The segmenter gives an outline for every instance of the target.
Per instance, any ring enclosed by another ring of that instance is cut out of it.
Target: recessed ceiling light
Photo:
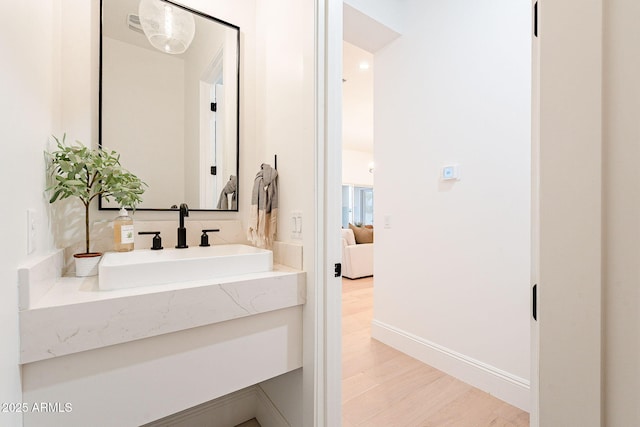
[[[368,62],[364,61],[362,61],[361,63],[360,61],[359,68],[362,70],[366,70],[370,68],[370,64]]]

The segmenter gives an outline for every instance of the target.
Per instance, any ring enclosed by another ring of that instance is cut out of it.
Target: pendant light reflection
[[[151,45],[157,49],[166,53],[173,54],[180,54],[186,51],[193,39],[195,34],[195,22],[192,14],[178,7],[166,2],[159,0],[140,0],[138,11],[141,25],[144,32]]]

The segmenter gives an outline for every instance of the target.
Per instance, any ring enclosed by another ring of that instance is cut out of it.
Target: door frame
[[[316,0],[316,193],[316,284],[316,333],[314,425],[318,427],[325,426],[340,426],[342,421],[341,376],[341,303],[341,277],[336,277],[334,270],[336,264],[341,263],[341,249],[340,230],[341,226],[342,122],[342,58],[343,0]]]
[[[560,2],[538,0],[538,38],[532,50],[532,265],[532,278],[537,284],[537,322],[532,322],[531,375],[531,426],[562,425],[600,426],[602,418],[602,261],[602,66],[603,0],[567,0]],[[316,0],[316,93],[317,97],[316,126],[316,191],[317,283],[316,328],[318,344],[316,354],[314,421],[316,426],[341,426],[340,303],[331,273],[333,265],[339,259],[339,235],[329,227],[339,223],[340,193],[332,188],[341,173],[340,132],[341,116],[340,77],[342,21],[342,2],[337,0]]]
[[[602,425],[602,286],[602,167],[603,151],[602,130],[603,0],[565,0],[561,2],[538,0],[538,36],[533,59],[534,91],[532,114],[534,172],[532,182],[537,184],[534,216],[538,219],[538,228],[532,241],[538,242],[531,264],[538,267],[534,274],[537,281],[537,325],[532,330],[532,338],[537,333],[537,342],[532,342],[532,427],[570,425],[593,427]]]

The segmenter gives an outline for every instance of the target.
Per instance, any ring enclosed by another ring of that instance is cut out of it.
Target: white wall
[[[0,250],[0,336],[3,350],[0,354],[0,402],[22,402],[20,371],[18,363],[18,332],[17,269],[21,264],[47,253],[51,248],[51,235],[46,217],[47,203],[43,196],[44,182],[44,167],[43,154],[49,134],[59,131],[60,47],[59,1],[42,2],[38,0],[29,0],[21,2],[1,2],[0,9],[0,55],[3,59],[0,69],[0,125],[5,141],[0,176],[4,185],[2,193],[5,201],[3,235],[3,243]],[[36,252],[27,256],[27,230],[26,211],[29,207],[36,210],[37,222]],[[22,418],[20,414],[0,412],[0,426],[20,426]],[[25,27],[29,29],[29,37],[24,36]]]
[[[529,1],[497,0],[488,4],[464,0],[406,1],[404,35],[377,53],[375,57],[375,218],[390,216],[391,229],[377,227],[376,248],[373,335],[485,389],[522,408],[528,408],[529,351],[530,193],[530,153],[531,51]],[[450,183],[439,182],[440,167],[452,161],[461,165],[461,181]],[[459,354],[468,364],[455,359]]]
[[[189,0],[185,5],[239,26],[241,30],[241,72],[240,187],[239,212],[209,213],[193,212],[189,218],[240,219],[246,227],[253,179],[262,162],[273,163],[273,155],[278,153],[278,167],[280,174],[280,212],[278,240],[290,240],[290,229],[286,214],[294,209],[302,211],[304,216],[303,234],[304,262],[310,295],[315,286],[313,261],[315,240],[313,231],[314,185],[314,10],[312,1],[281,1],[278,8],[271,2],[263,4],[254,0],[238,2],[199,0]],[[63,107],[67,119],[62,123],[70,135],[89,135],[83,140],[97,144],[97,123],[87,119],[97,115],[97,81],[99,7],[83,0],[70,0],[64,4],[64,12],[70,16],[68,32],[83,40],[90,39],[92,43],[62,50],[67,59],[66,76],[74,69],[80,70],[64,91],[64,95],[77,101]],[[303,312],[305,323],[305,393],[308,398],[305,404],[307,413],[313,414],[313,350],[308,350],[308,346],[313,346],[313,336],[307,330],[313,331],[313,301],[311,297]],[[275,400],[303,399],[300,394],[290,387],[268,387]],[[173,212],[147,212],[137,211],[135,219],[177,219]],[[95,212],[93,218],[111,220],[113,212]],[[299,419],[302,413],[284,414],[291,419]],[[302,404],[291,406],[302,412]],[[292,382],[300,381],[293,377]]]
[[[149,185],[149,189],[162,189],[162,191],[149,191],[144,196],[145,206],[166,207],[185,201],[185,63],[183,59],[106,37],[103,42],[103,54],[108,60],[104,61],[102,102],[103,112],[109,119],[102,122],[102,135],[104,146],[115,150],[120,154],[123,166],[134,173]],[[165,170],[158,165],[171,165],[171,170]],[[112,202],[106,206],[117,207],[117,203]]]
[[[341,85],[342,95],[342,145],[344,150],[353,150],[369,152],[373,152],[374,111],[373,107],[374,99],[373,87],[374,83],[374,58],[373,54],[360,47],[344,41],[343,45],[342,66],[342,77],[343,81]],[[362,31],[364,26],[354,24],[354,26]],[[361,68],[363,63],[369,64],[367,68]],[[344,26],[347,32],[347,25],[345,21]]]
[[[640,425],[640,410],[637,397],[640,389],[640,279],[640,186],[640,129],[637,118],[640,113],[640,55],[637,42],[640,38],[640,30],[637,18],[640,14],[640,3],[632,0],[610,0],[604,3],[603,133],[604,159],[603,181],[604,199],[604,247],[605,255],[603,292],[604,324],[603,340],[604,348],[604,420],[602,425],[617,427]]]
[[[8,221],[19,225],[6,232],[11,251],[4,258],[2,274],[6,285],[2,300],[2,337],[9,351],[3,352],[1,365],[3,402],[21,400],[17,356],[17,296],[15,290],[17,265],[25,259],[25,208],[34,206],[40,214],[39,229],[45,231],[47,222],[44,212],[47,205],[43,198],[43,172],[42,153],[49,134],[66,132],[70,138],[97,145],[99,8],[98,1],[68,0],[61,5],[55,2],[43,5],[30,2],[3,8],[3,33],[8,41],[36,22],[38,33],[18,43],[2,45],[7,65],[2,67],[3,79],[3,119],[9,119],[5,128],[10,129],[9,138],[21,143],[11,145],[11,163],[3,172],[6,182],[15,182],[11,190],[13,209]],[[290,231],[286,213],[294,209],[303,211],[304,268],[308,273],[308,289],[314,290],[314,192],[314,59],[314,2],[282,1],[275,8],[272,1],[258,9],[255,0],[235,1],[190,0],[185,5],[241,26],[241,164],[239,212],[211,213],[193,212],[189,218],[239,219],[246,225],[253,178],[262,162],[272,163],[273,153],[279,156],[281,216],[278,236],[279,240],[289,240]],[[305,332],[305,397],[305,413],[313,417],[313,335]],[[56,231],[52,244],[45,233],[39,235],[38,246],[42,251],[63,241],[62,234],[77,235],[81,241],[81,229],[70,229],[65,220],[51,224]],[[296,389],[274,386],[274,400],[303,398]],[[135,219],[178,219],[174,212],[138,212]],[[304,310],[305,328],[313,332],[313,299]],[[98,211],[94,204],[92,219],[111,220],[115,213]],[[291,405],[297,412],[288,417],[293,420],[300,419],[303,404]],[[59,42],[61,59],[56,57],[53,45]],[[258,33],[261,37],[260,53],[255,45]],[[61,21],[62,37],[58,36],[57,25]],[[53,84],[57,75],[60,81],[59,87]],[[58,102],[54,102],[54,94],[62,96]],[[294,375],[291,381],[301,384],[299,379]],[[34,172],[25,176],[25,167]],[[25,177],[17,183],[15,175]],[[256,138],[256,129],[260,129],[260,137]],[[57,6],[60,18],[54,14]],[[256,16],[261,18],[256,26]]]
[[[358,185],[373,186],[373,180],[374,174],[369,172],[369,166],[373,161],[373,153],[354,150],[342,150],[342,180],[343,184],[353,184]]]
[[[273,166],[274,155],[278,155],[279,193],[279,204],[277,240],[303,244],[303,267],[307,274],[307,302],[303,309],[304,335],[304,349],[303,374],[297,379],[280,379],[278,384],[264,387],[275,402],[284,401],[296,402],[288,407],[305,413],[284,414],[287,419],[294,420],[304,417],[304,425],[312,425],[314,395],[315,323],[315,269],[314,262],[316,241],[314,228],[315,196],[315,105],[314,86],[315,72],[314,39],[315,17],[314,0],[271,0],[256,2],[257,10],[256,14],[258,42],[256,52],[257,112],[256,137],[250,149],[255,152],[254,162],[244,173],[256,173],[263,162]],[[302,240],[291,239],[291,222],[288,218],[293,210],[302,212]],[[300,379],[303,383],[304,394],[299,393],[299,387],[284,387],[283,384],[297,383]]]

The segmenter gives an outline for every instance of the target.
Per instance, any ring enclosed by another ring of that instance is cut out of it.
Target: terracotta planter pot
[[[98,265],[102,257],[102,253],[80,253],[78,254],[74,254],[75,264],[76,277],[85,277],[94,276],[98,274]]]

